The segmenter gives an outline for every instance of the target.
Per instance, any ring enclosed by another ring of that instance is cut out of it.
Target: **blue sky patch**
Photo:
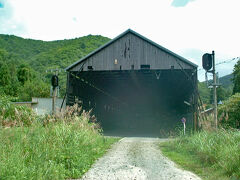
[[[194,1],[192,0],[173,0],[173,1],[171,5],[175,7],[182,7],[186,6],[189,2]]]

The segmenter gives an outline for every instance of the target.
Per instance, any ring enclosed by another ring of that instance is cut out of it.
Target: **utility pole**
[[[56,111],[56,102],[57,94],[58,80],[58,70],[56,70],[55,73],[55,75],[53,75],[51,81],[53,89],[52,102],[52,114],[54,115]]]
[[[214,107],[214,121],[216,130],[218,128],[217,111],[217,87],[219,84],[218,85],[216,81],[216,77],[215,60],[215,53],[213,50],[212,53],[213,54],[205,53],[202,58],[202,63],[203,67],[206,71],[206,82],[207,80],[207,73],[212,73],[213,75],[213,86],[212,84],[213,90],[213,99],[214,103],[213,101]]]
[[[212,74],[213,72],[213,92],[214,108],[214,115],[215,127],[217,130],[218,126],[217,113],[217,86],[216,77],[215,62],[215,53],[216,52],[212,51],[213,67]]]
[[[52,102],[52,114],[54,115],[55,114],[55,110],[56,108],[55,109],[56,99],[57,94],[56,96],[57,92],[57,88],[55,87],[53,87],[53,91]]]

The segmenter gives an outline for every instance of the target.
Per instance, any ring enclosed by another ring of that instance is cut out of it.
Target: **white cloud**
[[[13,9],[12,18],[4,22],[12,25],[16,24],[16,28],[21,26],[26,28],[22,36],[30,38],[46,40],[51,40],[73,38],[91,34],[100,34],[108,37],[113,38],[127,29],[130,28],[134,30],[165,47],[181,55],[185,55],[184,50],[198,49],[201,52],[210,52],[215,49],[217,62],[229,58],[240,56],[239,51],[240,32],[239,15],[240,0],[195,0],[188,4],[184,7],[178,8],[171,6],[173,0],[158,1],[160,0],[151,0],[147,1],[143,0],[123,0],[119,1],[107,0],[97,1],[99,0],[90,0],[86,1],[80,0],[70,0],[66,1],[60,0],[8,0]],[[198,53],[187,57],[200,65],[202,54]],[[0,33],[5,33],[7,32],[0,29]]]
[[[17,21],[16,20],[13,15],[13,9],[10,3],[6,0],[0,0],[0,33],[7,34],[23,35],[22,34],[22,33],[24,30],[24,26]]]

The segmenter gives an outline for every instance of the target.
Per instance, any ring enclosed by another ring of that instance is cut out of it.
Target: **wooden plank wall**
[[[90,57],[84,62],[79,64],[71,69],[71,71],[77,71],[83,66],[83,71],[88,71],[88,66],[92,66],[94,71],[113,70],[120,70],[120,66],[122,70],[131,70],[132,64],[137,71],[143,63],[143,65],[149,64],[151,69],[171,69],[171,66],[174,66],[174,69],[182,69],[177,62],[178,61],[184,69],[192,69],[192,66],[180,60],[176,57],[154,46],[146,41],[131,33],[130,32],[116,41]],[[117,64],[115,64],[115,60],[117,60]]]

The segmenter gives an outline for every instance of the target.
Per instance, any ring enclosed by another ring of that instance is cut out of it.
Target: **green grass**
[[[33,179],[40,180],[59,180],[64,179],[79,178],[90,168],[93,163],[107,151],[114,142],[119,140],[116,138],[107,138],[102,135],[100,126],[96,122],[95,117],[90,115],[90,112],[86,112],[76,105],[72,107],[68,107],[65,111],[57,113],[56,115],[49,115],[42,117],[36,115],[31,109],[24,107],[18,107],[10,103],[8,98],[0,98],[0,180],[10,179],[15,179],[20,180],[24,179],[29,180]]]
[[[91,166],[96,159],[102,156],[111,145],[118,140],[115,138],[106,138],[92,131],[82,129],[75,125],[69,124],[59,123],[57,124],[52,124],[46,127],[39,125],[34,125],[30,127],[16,127],[4,129],[0,129],[0,165],[1,169],[0,174],[0,179],[55,179],[78,178],[82,176]]]
[[[220,130],[216,132],[208,132],[204,131],[194,134],[190,136],[182,136],[174,140],[166,142],[160,144],[161,149],[164,154],[183,168],[191,171],[197,174],[204,179],[211,180],[219,179],[224,180],[230,179],[234,180],[240,179],[240,132],[236,130]]]

